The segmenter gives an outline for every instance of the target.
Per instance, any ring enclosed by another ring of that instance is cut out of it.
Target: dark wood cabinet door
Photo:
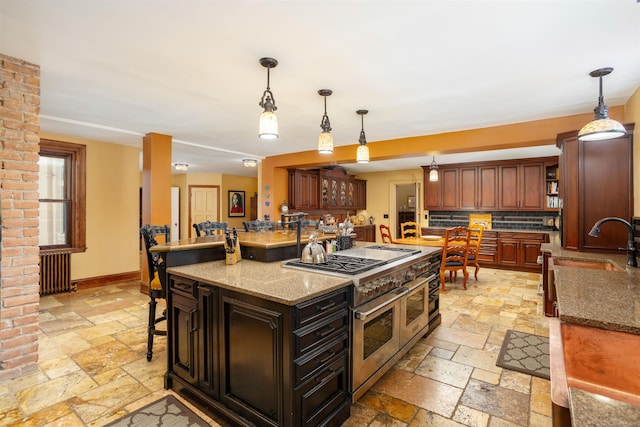
[[[519,266],[518,252],[519,254],[519,241],[515,239],[509,239],[500,237],[498,245],[498,260],[499,264],[508,266],[510,265],[515,266]]]
[[[476,207],[481,210],[492,210],[498,208],[498,170],[496,166],[488,166],[484,167],[479,167],[477,174],[477,198]]]
[[[458,168],[453,169],[442,169],[439,174],[439,180],[442,181],[442,185],[441,208],[445,210],[456,209],[458,208]]]
[[[355,209],[366,209],[366,180],[359,179],[355,179],[356,204]]]
[[[172,297],[172,303],[170,316],[172,336],[170,341],[171,349],[171,359],[169,362],[174,373],[187,382],[193,385],[197,385],[198,381],[197,362],[197,355],[198,303],[196,299],[184,297],[175,293]]]
[[[499,209],[516,210],[519,208],[519,202],[518,198],[519,194],[518,190],[520,185],[519,182],[519,169],[518,165],[504,165],[499,167]]]
[[[199,323],[198,362],[198,382],[200,390],[217,399],[219,395],[218,377],[218,344],[217,342],[218,330],[217,288],[206,285],[197,285],[198,299],[198,319]]]
[[[220,400],[227,406],[244,417],[260,425],[267,424],[282,425],[283,413],[282,403],[279,398],[282,392],[283,379],[282,365],[284,357],[282,353],[283,335],[283,314],[272,309],[234,298],[232,293],[221,292],[222,328],[220,340],[221,352]]]
[[[460,168],[459,173],[459,178],[460,182],[459,189],[459,208],[464,209],[473,210],[477,208],[477,193],[478,175],[477,177],[478,170],[474,167],[470,167],[468,168]]]
[[[521,241],[521,265],[527,267],[539,267],[538,258],[541,254],[540,248],[542,243],[539,241]]]
[[[441,181],[430,181],[428,175],[429,175],[426,170],[424,173],[424,208],[428,210],[436,210],[440,208],[441,192]]]
[[[525,210],[544,210],[545,171],[543,163],[535,163],[531,164],[524,164],[520,166],[521,181],[521,185],[519,189],[520,209]]]

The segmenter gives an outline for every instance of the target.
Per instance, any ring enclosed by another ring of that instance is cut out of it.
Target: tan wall
[[[249,220],[249,197],[253,196],[257,189],[257,178],[231,175],[194,173],[189,173],[185,174],[176,174],[172,176],[172,186],[180,187],[180,230],[181,238],[184,239],[189,236],[194,237],[192,225],[189,220],[189,212],[188,187],[191,185],[215,185],[220,186],[220,221],[228,221],[230,227],[236,227],[243,230],[242,221]],[[245,191],[245,199],[246,216],[229,218],[228,215],[228,190],[236,190]]]
[[[395,203],[395,185],[418,183],[420,188],[420,196],[416,202],[416,211],[421,219],[422,226],[427,226],[422,209],[423,170],[420,168],[415,169],[403,170],[388,172],[380,172],[364,174],[357,174],[358,178],[367,180],[367,207],[366,211],[359,211],[358,214],[364,214],[366,217],[373,216],[376,227],[376,241],[381,242],[379,229],[379,225],[382,224],[389,226],[393,234],[396,227],[396,215],[393,211]],[[386,213],[390,217],[386,219],[383,217]]]
[[[71,279],[76,280],[140,270],[139,237],[139,197],[140,179],[139,160],[140,152],[139,148],[112,143],[108,143],[43,133],[42,138],[76,143],[86,145],[87,151],[86,236],[87,251],[81,253],[73,253],[71,260]]]

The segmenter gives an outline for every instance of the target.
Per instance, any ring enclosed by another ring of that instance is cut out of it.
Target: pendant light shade
[[[578,135],[578,139],[584,141],[593,141],[611,139],[620,137],[626,135],[626,130],[622,124],[608,117],[608,107],[604,104],[603,97],[603,92],[602,77],[611,73],[613,68],[608,67],[595,70],[590,73],[590,77],[599,77],[599,95],[598,104],[594,110],[595,115],[594,120],[585,125],[580,131]]]
[[[278,139],[278,121],[275,112],[277,109],[273,95],[270,89],[270,69],[275,68],[278,64],[278,60],[271,58],[260,58],[260,64],[267,68],[267,85],[266,89],[263,93],[259,106],[264,109],[260,117],[259,124],[259,138],[266,140],[274,140]]]
[[[326,101],[326,97],[331,95],[332,91],[328,89],[322,89],[317,92],[324,97],[324,112],[320,126],[322,130],[319,136],[318,143],[318,152],[322,154],[332,154],[334,146],[333,143],[333,137],[331,133],[331,127],[329,119],[327,114]]]
[[[358,146],[356,154],[356,159],[357,163],[369,163],[369,149],[366,144],[367,143],[365,133],[364,131],[363,118],[368,112],[368,110],[358,110],[355,112],[361,116],[362,129],[361,130],[359,140],[360,145]]]
[[[435,161],[435,155],[432,162],[430,166],[429,179],[429,181],[433,182],[437,182],[439,178],[438,170],[438,166]]]

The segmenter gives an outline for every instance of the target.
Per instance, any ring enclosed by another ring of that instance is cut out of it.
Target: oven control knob
[[[415,279],[416,275],[416,273],[412,271],[407,271],[405,274],[405,280],[407,281],[411,281]]]

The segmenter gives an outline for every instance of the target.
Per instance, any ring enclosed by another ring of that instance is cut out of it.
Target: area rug
[[[158,426],[169,427],[208,427],[208,424],[172,395],[168,395],[162,398],[128,414],[120,419],[108,424],[104,427],[123,427],[127,426],[144,427]]]
[[[549,338],[518,331],[512,330],[507,330],[496,364],[503,368],[516,371],[546,379],[550,379],[550,371]]]

